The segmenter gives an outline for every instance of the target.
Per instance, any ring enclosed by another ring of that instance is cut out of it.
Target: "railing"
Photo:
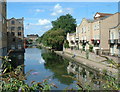
[[[120,37],[118,40],[118,44],[120,44]]]
[[[113,40],[109,40],[109,44],[115,44],[114,40],[112,39]]]
[[[115,44],[117,44],[115,45],[120,44],[120,39],[111,39],[113,40],[109,40],[109,44],[113,44],[114,45]]]

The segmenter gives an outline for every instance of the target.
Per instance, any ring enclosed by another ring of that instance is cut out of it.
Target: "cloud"
[[[44,19],[39,19],[38,24],[41,25],[46,25],[51,23],[50,20]]]
[[[53,13],[50,14],[53,16],[55,16],[59,14],[63,13],[62,5],[61,7],[60,4],[57,4],[54,6]]]
[[[47,25],[42,28],[48,29],[51,29],[52,27],[52,25]]]
[[[51,14],[52,16],[56,16],[62,14],[70,13],[71,14],[73,10],[71,9],[73,8],[63,8],[60,4],[56,4],[53,9],[53,12]]]
[[[40,12],[44,12],[44,10],[40,9],[36,9],[35,12],[39,13]]]
[[[40,26],[47,25],[51,23],[51,21],[47,19],[39,19],[37,23],[28,23],[29,27],[31,25],[35,26],[33,25]]]

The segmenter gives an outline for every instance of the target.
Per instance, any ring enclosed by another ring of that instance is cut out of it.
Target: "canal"
[[[79,81],[79,83],[83,89],[98,90],[102,90],[104,89],[109,90],[113,88],[109,87],[109,84],[106,84],[105,81],[107,82],[112,81],[109,83],[113,83],[110,85],[113,85],[115,87],[117,86],[116,83],[120,84],[119,83],[119,77],[118,75],[118,80],[114,80],[116,79],[112,77],[107,75],[105,76],[98,71],[93,68],[91,68],[87,66],[74,61],[68,58],[66,59],[58,55],[51,51],[45,49],[35,48],[27,48],[26,50],[25,48],[25,53],[15,53],[11,54],[11,55],[14,60],[11,61],[15,61],[13,63],[14,66],[24,64],[24,73],[29,75],[26,78],[25,82],[29,84],[30,85],[32,81],[38,82],[42,82],[43,80],[48,79],[48,82],[51,83],[55,84],[58,88],[52,88],[52,90],[61,90],[74,88],[72,89],[78,89],[78,87],[76,83]],[[106,70],[103,71],[106,72]],[[74,81],[73,79],[74,77]],[[107,89],[106,87],[107,85]],[[72,77],[69,77],[70,76]]]
[[[54,53],[53,53],[50,51],[44,49],[32,48],[28,48],[25,50],[24,59],[25,59],[24,62],[25,66],[24,69],[26,74],[27,72],[31,71],[29,76],[28,76],[26,81],[29,85],[32,81],[41,82],[45,79],[49,79],[48,83],[53,83],[59,88],[53,88],[53,90],[58,90],[68,88],[70,89],[71,88],[77,89],[76,81],[71,78],[67,78],[62,75],[67,75],[74,76],[74,74],[68,74],[67,69],[68,64],[69,66],[69,61],[59,56]]]

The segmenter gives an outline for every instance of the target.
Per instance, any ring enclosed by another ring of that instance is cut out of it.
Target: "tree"
[[[58,50],[62,50],[63,49],[64,35],[64,30],[60,29],[56,29],[58,30],[50,30],[45,33],[42,39],[42,43],[46,46],[52,47],[52,49]]]
[[[64,42],[64,47],[66,48],[70,48],[69,45],[69,43],[66,39]]]
[[[55,29],[59,29],[59,28],[64,30],[65,32],[65,34],[69,32],[70,33],[75,32],[76,28],[76,19],[75,19],[69,14],[65,14],[67,15],[60,16],[57,20],[53,21],[52,20],[52,24],[53,28],[51,29],[57,30]]]
[[[63,48],[63,44],[65,39],[66,41],[66,35],[69,31],[69,33],[75,32],[76,28],[76,19],[75,19],[69,14],[65,14],[67,15],[60,16],[57,20],[53,21],[52,20],[52,24],[53,28],[50,30],[49,30],[45,33],[39,38],[39,43],[43,43],[43,45],[47,46],[52,47],[52,49],[58,50],[62,50]]]

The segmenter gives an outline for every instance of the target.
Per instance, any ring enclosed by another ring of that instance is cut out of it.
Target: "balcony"
[[[117,44],[115,45],[120,44],[120,40],[116,39],[111,39],[110,41],[109,39],[109,44],[113,45]]]
[[[118,39],[117,44],[120,45],[120,39]]]
[[[100,40],[96,39],[98,40],[92,39],[91,38],[92,44],[100,44]]]
[[[80,40],[78,39],[80,38],[76,38],[76,41]]]
[[[109,39],[109,44],[114,45],[115,43],[114,39],[110,40]]]
[[[79,42],[79,38],[76,38],[75,42],[78,43]]]

